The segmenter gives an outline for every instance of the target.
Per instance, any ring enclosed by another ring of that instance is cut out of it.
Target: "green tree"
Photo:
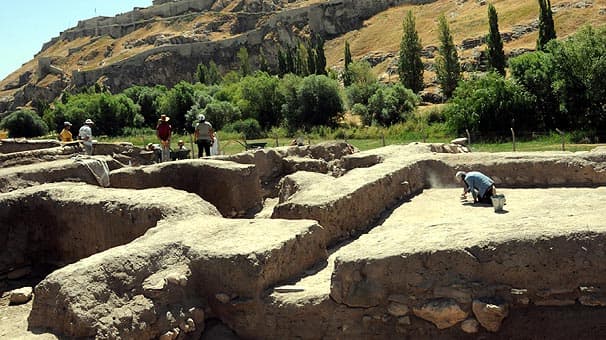
[[[515,126],[526,127],[532,122],[535,103],[535,98],[516,82],[511,80],[507,80],[497,73],[492,72],[485,75],[475,77],[469,80],[462,81],[454,92],[444,111],[447,123],[454,132],[460,133],[468,129],[474,133],[478,133],[485,136],[497,135],[509,137],[511,124],[515,121]]]
[[[283,99],[279,92],[279,79],[263,72],[257,72],[252,76],[244,77],[240,82],[232,99],[243,113],[244,118],[253,118],[257,120],[263,129],[267,129],[273,126],[278,126],[281,120],[280,110],[283,103]]]
[[[489,32],[486,38],[489,63],[490,67],[502,75],[505,75],[505,69],[506,63],[502,40],[500,35],[498,23],[498,15],[496,10],[492,3],[489,3],[488,10],[489,28]]]
[[[344,86],[349,86],[351,83],[351,76],[349,70],[349,66],[352,62],[352,57],[349,43],[346,39],[345,43],[344,52],[344,69],[342,75],[343,82]]]
[[[314,49],[316,53],[315,68],[316,71],[315,74],[324,75],[326,75],[326,59],[324,51],[324,39],[320,36],[316,36],[314,40]]]
[[[384,85],[378,88],[369,100],[368,111],[372,118],[373,122],[383,126],[389,126],[399,122],[405,121],[408,115],[414,111],[419,101],[418,97],[410,89],[406,88],[401,84],[396,84],[392,85]]]
[[[159,104],[158,99],[166,94],[168,90],[164,85],[157,85],[153,87],[139,86],[134,86],[126,89],[123,93],[137,104],[140,106],[140,113],[144,119],[144,125],[150,127],[155,127],[159,116],[158,109]]]
[[[415,19],[412,11],[409,10],[403,22],[403,34],[400,46],[398,68],[398,73],[402,84],[406,87],[417,93],[423,89],[423,77],[424,67],[421,58],[422,45],[415,26]]]
[[[456,88],[457,84],[461,77],[461,70],[458,56],[448,24],[444,15],[442,14],[439,18],[439,37],[440,45],[438,50],[439,54],[437,57],[436,64],[437,80],[445,96],[449,99]]]
[[[291,131],[295,131],[300,128],[305,129],[320,125],[335,126],[343,111],[343,106],[339,91],[339,86],[337,82],[323,75],[311,75],[306,77],[302,80],[290,77],[283,80],[281,89],[285,99],[285,103],[282,107],[286,124]]]
[[[570,122],[566,116],[560,111],[558,98],[553,87],[555,71],[554,63],[552,54],[539,51],[524,54],[509,60],[509,66],[512,77],[524,87],[529,93],[533,94],[536,99],[534,111],[534,122],[525,128],[529,129],[552,130],[556,128],[567,129],[570,127]]]
[[[237,53],[237,57],[239,66],[239,72],[242,77],[246,76],[250,74],[251,74],[251,68],[250,64],[248,51],[245,47],[241,47]]]
[[[194,76],[194,80],[201,83],[202,84],[207,84],[208,80],[208,69],[206,65],[201,63],[197,66]]]
[[[562,42],[552,41],[547,46],[547,51],[553,55],[554,69],[554,78],[553,86],[555,92],[558,96],[561,110],[565,113],[571,122],[573,128],[589,131],[606,131],[606,57],[606,28],[601,28],[596,30],[590,26],[585,26],[574,35]]]
[[[23,137],[29,138],[44,135],[48,132],[48,126],[37,113],[32,110],[22,109],[9,114],[0,121],[0,128],[8,130],[8,135],[10,138]]]
[[[194,104],[194,95],[195,89],[194,85],[184,81],[181,81],[163,96],[158,98],[159,106],[158,113],[168,115],[171,119],[171,124],[174,131],[181,131],[186,128],[186,121],[185,116],[186,114]]]
[[[553,15],[550,0],[538,0],[539,5],[540,9],[539,18],[539,32],[537,40],[537,50],[544,50],[548,41],[556,39],[555,24],[554,26]]]
[[[217,65],[214,61],[210,61],[208,69],[207,81],[206,84],[209,85],[214,85],[219,84],[223,81],[222,80],[221,74]]]

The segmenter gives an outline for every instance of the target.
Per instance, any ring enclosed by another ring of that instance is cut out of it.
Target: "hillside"
[[[368,1],[364,0],[351,0],[243,1],[181,0],[173,2],[154,1],[156,5],[109,17],[99,17],[81,21],[77,27],[70,28],[48,42],[34,58],[0,82],[0,114],[35,101],[50,102],[65,89],[101,83],[116,92],[135,84],[147,85],[164,84],[170,86],[182,79],[191,80],[195,67],[200,63],[216,62],[224,72],[237,67],[236,52],[242,47],[247,47],[254,65],[261,50],[267,55],[269,62],[275,64],[278,49],[317,33],[326,38],[325,50],[328,67],[341,68],[345,40],[349,41],[354,59],[367,59],[384,81],[395,80],[394,72],[402,32],[401,23],[406,11],[412,9],[416,15],[417,27],[424,47],[425,61],[431,65],[437,43],[437,18],[440,13],[446,14],[466,70],[478,67],[483,38],[487,31],[486,7],[484,1],[464,0],[453,1],[441,0],[413,5],[409,1],[393,0]],[[494,2],[499,14],[500,30],[504,38],[506,53],[515,55],[534,48],[537,33],[536,29],[537,5],[535,1],[509,0],[498,0]],[[584,24],[599,26],[606,24],[606,0],[575,2],[553,0],[552,4],[558,38],[565,38]],[[434,75],[427,71],[426,79],[430,86]]]

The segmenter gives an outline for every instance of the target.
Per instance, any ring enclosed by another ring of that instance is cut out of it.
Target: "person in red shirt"
[[[160,140],[160,142],[162,149],[162,153],[161,162],[170,161],[170,140],[172,133],[172,127],[168,122],[170,118],[163,114],[160,118],[156,127],[156,131],[157,135]]]

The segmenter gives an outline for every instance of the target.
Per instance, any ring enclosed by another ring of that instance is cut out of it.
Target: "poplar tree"
[[[239,64],[240,75],[243,77],[251,74],[251,66],[250,66],[248,50],[244,47],[241,47],[237,53],[237,57]]]
[[[403,22],[403,34],[400,46],[399,56],[398,71],[401,83],[406,87],[417,93],[423,89],[423,77],[424,67],[421,58],[422,45],[415,26],[415,19],[411,10],[409,10]]]
[[[500,34],[498,24],[498,15],[496,10],[493,4],[489,4],[488,9],[489,29],[489,33],[486,39],[488,51],[488,55],[489,63],[490,67],[495,70],[501,75],[505,75],[505,68],[506,64],[504,51],[503,48],[503,43]]]
[[[316,74],[326,74],[326,59],[324,51],[324,39],[317,35],[314,44],[314,48],[316,52],[317,57],[315,62]]]
[[[350,85],[351,85],[351,75],[349,71],[349,66],[352,62],[352,58],[349,43],[348,41],[345,41],[344,54],[344,69],[342,77],[344,86],[346,87]]]
[[[556,35],[551,6],[550,0],[538,0],[539,5],[540,9],[539,18],[539,32],[537,40],[537,50],[544,50],[547,43],[551,40],[556,39]]]
[[[460,65],[456,47],[453,42],[453,39],[445,16],[442,14],[439,18],[439,39],[440,45],[438,49],[439,54],[437,57],[436,65],[437,71],[437,79],[445,96],[449,98],[457,87],[457,84],[461,77]]]

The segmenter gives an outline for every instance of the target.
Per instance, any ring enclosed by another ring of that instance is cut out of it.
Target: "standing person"
[[[81,140],[87,155],[92,155],[93,151],[93,146],[92,125],[94,125],[94,122],[90,119],[86,119],[86,120],[83,126],[79,129],[79,133],[78,135]]]
[[[205,116],[202,114],[198,117],[199,121],[196,125],[195,131],[194,135],[198,146],[198,158],[204,157],[203,156],[204,151],[208,157],[212,155],[210,149],[213,143],[214,137],[214,132],[212,126],[209,122],[205,120]]]
[[[60,133],[59,136],[60,141],[63,142],[71,142],[73,141],[73,137],[71,132],[70,129],[72,125],[69,121],[65,121],[64,123],[64,127]]]
[[[161,161],[163,162],[170,161],[170,140],[172,133],[172,126],[167,122],[171,119],[164,114],[161,115],[156,128],[157,135],[160,140],[160,142],[162,149],[162,154]]]
[[[494,185],[494,181],[489,177],[480,172],[476,171],[467,172],[459,171],[454,175],[456,179],[464,184],[464,191],[461,197],[466,198],[466,193],[471,192],[475,203],[486,203],[491,204],[491,196],[496,195],[496,189]]]

